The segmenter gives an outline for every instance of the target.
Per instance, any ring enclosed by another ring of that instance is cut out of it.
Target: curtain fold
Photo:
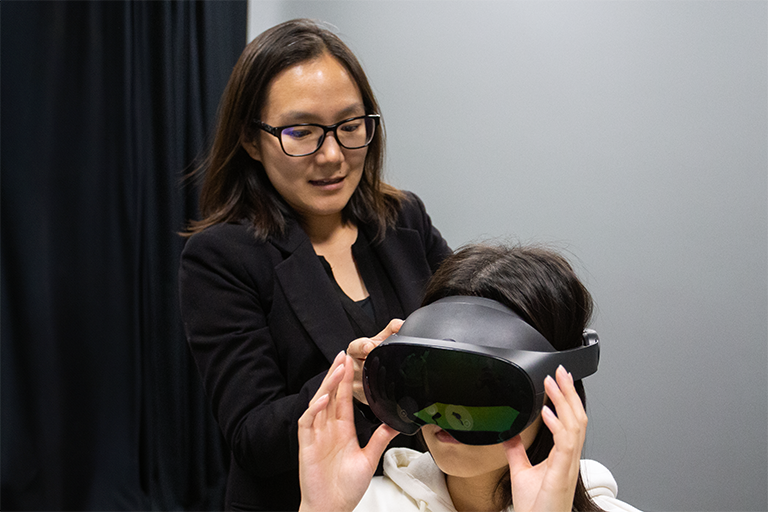
[[[177,271],[183,239],[177,234],[197,211],[195,187],[182,179],[203,147],[212,128],[216,106],[230,72],[245,43],[246,5],[244,1],[204,2],[3,2],[0,19],[1,107],[0,255],[1,309],[2,503],[2,510],[78,510],[221,509],[227,457],[204,397],[184,336],[178,310]]]

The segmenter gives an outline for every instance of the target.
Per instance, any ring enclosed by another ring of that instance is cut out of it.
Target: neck
[[[497,486],[507,468],[502,468],[499,470],[481,475],[469,477],[462,477],[446,475],[446,482],[450,496],[458,512],[476,511],[477,512],[499,512],[499,506],[495,501]]]
[[[313,244],[323,244],[333,240],[352,225],[346,224],[342,221],[341,213],[336,214],[302,219],[301,223],[304,230],[307,234]]]
[[[337,216],[330,216],[310,219],[304,222],[303,226],[317,254],[328,257],[340,251],[346,253],[357,238],[357,227],[351,223],[343,223],[340,214]]]

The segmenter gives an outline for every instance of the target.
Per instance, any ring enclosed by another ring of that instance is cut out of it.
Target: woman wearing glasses
[[[302,511],[416,512],[497,511],[531,512],[582,511],[638,512],[633,507],[617,499],[617,485],[609,470],[595,461],[580,459],[587,423],[584,386],[561,365],[543,382],[548,402],[534,420],[516,436],[497,444],[464,444],[436,424],[426,421],[420,432],[430,453],[421,453],[405,448],[390,449],[384,456],[384,476],[373,478],[374,469],[387,443],[398,432],[382,424],[363,450],[358,444],[351,416],[352,361],[340,353],[299,424]],[[592,312],[592,298],[563,257],[542,248],[475,245],[463,248],[445,260],[430,282],[425,293],[425,306],[450,296],[485,297],[506,306],[537,331],[559,352],[580,347]],[[462,374],[458,368],[431,368],[432,373],[446,372],[451,381],[463,384],[462,377],[467,377],[466,386],[477,385],[476,375]],[[472,329],[479,340],[496,336],[482,332],[488,322]],[[506,348],[519,349],[511,340]],[[496,324],[486,332],[495,332]]]
[[[247,46],[235,67],[221,101],[215,138],[206,160],[200,200],[202,219],[192,223],[180,270],[181,309],[187,336],[214,414],[232,453],[225,508],[295,510],[299,504],[297,423],[338,352],[343,351],[362,361],[373,345],[368,337],[384,338],[400,326],[393,318],[403,318],[419,306],[426,281],[450,251],[417,197],[381,182],[384,140],[379,108],[362,68],[350,50],[332,32],[308,20],[293,20],[267,30]],[[357,430],[364,443],[378,424],[362,404],[355,409]],[[365,402],[357,374],[356,397]]]

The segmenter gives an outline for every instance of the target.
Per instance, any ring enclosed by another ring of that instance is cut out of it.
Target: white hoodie
[[[444,475],[434,462],[431,455],[404,448],[394,448],[387,451],[384,456],[384,476],[374,478],[362,499],[354,512],[456,512],[447,488]],[[599,507],[608,512],[640,512],[633,507],[616,499],[618,485],[609,470],[601,464],[592,460],[581,460],[582,478],[590,496]]]

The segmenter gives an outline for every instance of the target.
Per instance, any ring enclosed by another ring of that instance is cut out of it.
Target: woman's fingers
[[[335,359],[331,367],[324,378],[318,390],[311,400],[307,409],[300,418],[298,423],[299,429],[299,439],[307,443],[314,439],[315,430],[324,428],[328,418],[329,410],[335,415],[336,399],[337,389],[342,380],[345,373],[345,357],[342,351]]]
[[[556,372],[555,380],[548,376],[545,382],[545,388],[548,396],[557,411],[557,415],[546,405],[542,410],[542,420],[552,433],[555,445],[548,459],[555,474],[560,474],[565,478],[571,480],[577,472],[586,430],[587,418],[581,402],[575,389],[571,375],[566,372],[561,366]]]
[[[574,418],[585,426],[587,421],[587,416],[580,398],[575,388],[574,383],[573,376],[569,373],[561,366],[556,373],[556,376],[559,387],[570,407],[570,411],[574,414]]]
[[[348,346],[346,353],[354,359],[364,361],[368,354],[377,344],[369,338],[359,338],[352,341]]]
[[[582,430],[586,427],[587,417],[580,398],[574,387],[574,382],[572,377],[561,365],[556,372],[555,379],[548,376],[545,380],[545,390],[554,407],[557,412],[557,417],[564,427],[574,430]]]
[[[348,346],[346,353],[354,359],[364,361],[370,351],[387,338],[393,334],[398,332],[403,323],[402,319],[392,319],[389,323],[383,330],[376,335],[370,338],[359,338],[351,342]]]
[[[313,425],[319,413],[324,411],[329,401],[329,394],[324,394],[316,399],[301,416],[298,423],[299,427],[299,435],[302,436],[302,429],[310,429]]]
[[[346,358],[344,352],[340,352],[336,357],[324,378],[318,390],[310,401],[310,407],[320,397],[326,394],[330,394],[333,389],[334,391],[344,376],[344,369]]]
[[[403,323],[402,319],[392,319],[389,323],[383,330],[376,335],[370,338],[359,338],[351,342],[348,346],[346,353],[354,359],[364,361],[370,351],[387,338],[393,334],[398,332]]]
[[[353,361],[351,357],[346,355],[342,377],[335,394],[335,398],[336,402],[333,409],[328,409],[335,414],[337,419],[345,419],[353,422],[353,384],[355,377],[355,371]]]
[[[404,321],[400,319],[392,319],[386,327],[379,333],[370,340],[375,341],[377,345],[393,334],[396,334],[400,329]]]
[[[369,353],[384,340],[393,334],[398,332],[403,322],[401,319],[392,319],[385,328],[375,336],[371,338],[359,338],[351,342],[348,346],[347,351],[347,355],[351,357],[354,368],[353,395],[355,399],[362,403],[367,404],[367,399],[363,390],[362,377],[363,366]]]

